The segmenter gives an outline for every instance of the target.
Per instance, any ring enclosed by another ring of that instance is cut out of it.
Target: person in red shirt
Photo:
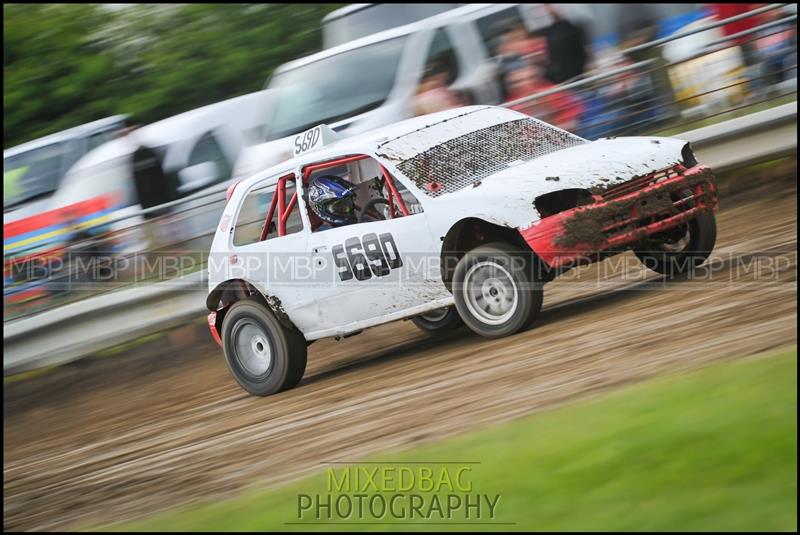
[[[762,4],[738,3],[715,3],[710,5],[718,21],[743,14],[759,7]],[[751,16],[723,25],[722,28],[723,33],[727,36],[733,35],[739,32],[748,30],[756,26],[759,18]],[[755,54],[755,48],[752,43],[753,35],[741,36],[734,39],[733,43],[741,47],[744,61],[748,65],[753,65],[756,61]]]
[[[525,102],[511,106],[512,109],[542,120],[565,130],[572,131],[576,130],[581,116],[584,110],[583,103],[575,94],[568,90],[561,90],[530,102]],[[513,101],[524,97],[552,89],[558,87],[544,77],[543,67],[527,63],[524,66],[509,73],[508,80],[509,101]]]

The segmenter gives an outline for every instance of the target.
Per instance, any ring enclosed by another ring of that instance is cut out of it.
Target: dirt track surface
[[[487,341],[465,331],[439,340],[425,335],[407,321],[383,326],[342,341],[324,340],[309,346],[309,368],[298,388],[269,398],[248,397],[232,380],[217,348],[204,336],[187,339],[181,353],[154,344],[119,357],[94,360],[66,367],[46,376],[6,386],[4,394],[4,521],[6,529],[71,529],[132,518],[198,499],[226,496],[252,485],[270,485],[321,469],[321,462],[358,460],[368,454],[440,438],[525,414],[594,392],[656,375],[689,369],[717,359],[735,358],[796,343],[796,190],[753,194],[759,201],[723,198],[712,279],[664,283],[658,275],[646,273],[646,281],[621,278],[611,259],[545,286],[545,308],[533,329],[506,339]],[[763,256],[760,276],[749,263],[756,252]],[[615,262],[638,265],[628,252]]]

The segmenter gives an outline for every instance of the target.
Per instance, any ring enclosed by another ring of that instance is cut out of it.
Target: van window
[[[229,179],[232,173],[232,169],[225,155],[216,139],[212,133],[208,132],[201,138],[192,150],[189,157],[188,166],[192,166],[200,163],[211,162],[215,165],[217,172],[216,182]]]
[[[107,130],[95,133],[90,136],[88,142],[87,152],[92,150],[100,146],[113,139],[115,134],[114,130]]]
[[[430,50],[425,64],[426,70],[433,68],[444,69],[448,74],[448,85],[453,83],[458,76],[459,72],[457,59],[454,48],[450,39],[445,30],[441,28],[437,30],[432,42]]]
[[[63,174],[66,151],[64,143],[56,143],[8,157],[4,157],[3,204],[5,209],[28,200],[54,192],[58,187]]]
[[[514,6],[491,14],[475,20],[479,32],[491,55],[494,56],[498,54],[498,50],[503,34],[509,29],[520,25],[524,26],[524,22],[520,14],[518,7]]]
[[[397,27],[430,17],[458,7],[464,4],[397,4],[381,3],[373,4],[351,5],[333,12],[326,16],[322,21],[323,43],[326,49],[375,33]]]
[[[329,124],[352,117],[378,107],[387,99],[395,83],[397,70],[407,37],[403,36],[349,50],[276,74],[269,85],[276,93],[272,116],[267,122],[269,130],[267,140],[278,139],[301,132],[322,123]]]

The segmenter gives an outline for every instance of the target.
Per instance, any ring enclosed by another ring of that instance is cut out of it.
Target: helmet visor
[[[353,214],[354,210],[354,201],[352,197],[348,197],[343,199],[339,199],[330,203],[328,210],[331,214],[339,216],[347,217]]]

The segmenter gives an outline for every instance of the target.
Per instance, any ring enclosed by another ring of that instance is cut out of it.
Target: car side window
[[[298,199],[291,211],[286,222],[286,235],[287,235],[299,232],[303,230],[303,223],[300,211],[300,203]],[[288,204],[297,190],[294,182],[287,182],[286,187],[286,201]],[[267,240],[278,235],[272,229],[267,236]]]
[[[216,183],[228,179],[232,176],[232,169],[225,155],[215,137],[211,132],[207,132],[201,138],[192,150],[189,157],[188,166],[191,166],[206,162],[212,162],[216,168]]]
[[[266,217],[274,195],[275,184],[268,186],[256,187],[249,192],[243,200],[236,223],[233,236],[233,244],[236,246],[242,246],[251,244],[260,241],[260,237],[264,222]]]
[[[318,164],[309,167],[305,177],[307,194],[306,205],[313,232],[318,232],[347,225],[409,216],[422,212],[422,206],[412,192],[385,170],[379,162],[372,157],[355,155],[328,162],[323,167]],[[352,199],[352,210],[347,210],[348,214],[352,213],[351,222],[337,225],[326,221],[316,212],[312,202],[315,183],[329,181],[332,176],[352,185],[354,192]]]
[[[279,237],[278,226],[279,211],[276,205],[273,211],[272,218],[268,223],[269,227],[265,230],[266,220],[276,198],[276,190],[281,184],[273,184],[257,186],[247,193],[242,203],[233,232],[233,244],[238,247],[247,245],[261,241],[273,239]],[[287,180],[284,185],[286,209],[291,209],[286,220],[284,236],[303,231],[303,224],[298,201],[290,206],[290,202],[297,190],[293,181]]]
[[[393,183],[408,209],[410,215],[422,213],[423,209],[421,204],[413,193],[400,181],[394,178]]]

